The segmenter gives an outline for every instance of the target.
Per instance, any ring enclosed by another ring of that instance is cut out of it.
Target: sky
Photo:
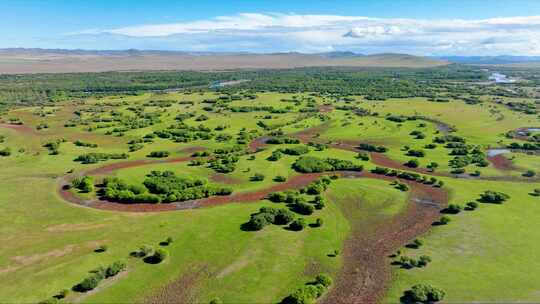
[[[358,0],[354,1],[342,0],[288,0],[259,1],[255,0],[211,1],[207,0],[187,1],[159,0],[150,1],[100,0],[1,0],[0,5],[0,48],[16,47],[111,50],[134,49],[169,50],[200,52],[253,52],[257,53],[288,52],[316,53],[320,52],[349,51],[366,54],[381,53],[405,53],[417,55],[540,55],[540,0]]]

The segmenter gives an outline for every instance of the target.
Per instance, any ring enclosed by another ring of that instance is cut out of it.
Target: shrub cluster
[[[431,258],[426,255],[422,255],[417,259],[405,256],[401,256],[398,262],[396,263],[398,264],[403,268],[410,269],[416,267],[421,268],[426,266],[431,262]]]
[[[388,151],[388,149],[386,147],[382,146],[376,146],[371,144],[365,143],[361,143],[358,147],[358,149],[366,151],[371,152],[383,153]]]
[[[86,193],[91,192],[94,190],[94,181],[92,177],[90,176],[85,176],[83,177],[76,178],[71,182],[71,186],[81,191]]]
[[[63,139],[55,139],[57,140],[50,141],[45,143],[43,146],[44,147],[48,149],[50,155],[55,155],[59,154],[59,150],[61,143],[65,142],[67,140]]]
[[[361,171],[363,167],[352,162],[347,160],[342,160],[330,158],[322,159],[317,157],[311,156],[303,156],[296,160],[292,168],[299,172],[304,173],[309,173],[331,171],[347,170],[352,171]]]
[[[171,154],[167,151],[151,151],[147,156],[147,157],[156,158],[165,158],[169,156]]]
[[[288,296],[283,299],[281,303],[284,304],[300,304],[313,303],[325,293],[326,291],[333,283],[332,279],[328,275],[324,274],[321,274],[316,277],[314,282],[311,282],[301,287]]]
[[[75,160],[84,164],[91,164],[96,163],[100,161],[106,161],[110,159],[126,159],[130,156],[129,155],[125,153],[86,153],[88,154],[83,154],[78,156]]]
[[[518,150],[540,150],[540,143],[525,143],[521,144],[514,142],[510,144],[509,143],[508,148]]]
[[[268,139],[267,139],[265,143],[270,144],[299,144],[300,142],[301,141],[295,138],[281,137],[272,137]]]
[[[480,201],[485,203],[502,204],[502,203],[510,198],[510,196],[506,194],[501,192],[491,191],[486,191],[480,195]]]
[[[372,173],[395,177],[408,180],[413,181],[424,184],[431,185],[435,187],[441,187],[445,184],[442,180],[438,180],[434,177],[429,177],[416,173],[412,172],[402,171],[391,169],[384,167],[377,167],[371,170]]]
[[[306,146],[300,145],[298,146],[291,147],[280,149],[279,150],[281,153],[288,155],[300,155],[305,154],[309,152],[309,148]]]
[[[111,177],[105,178],[103,183],[105,187],[103,192],[103,196],[108,199],[126,203],[157,203],[162,202],[166,203],[204,198],[215,195],[228,195],[232,193],[231,189],[227,188],[213,187],[203,180],[183,178],[177,177],[172,171],[152,171],[143,182],[143,186],[137,185],[130,185],[123,181],[115,177]]]
[[[126,268],[126,263],[121,261],[117,261],[105,268],[100,266],[98,269],[93,270],[91,275],[82,280],[79,284],[76,285],[74,289],[78,291],[84,292],[92,290],[97,287],[99,283],[103,280],[107,278],[112,277],[125,270]]]
[[[295,216],[290,210],[284,209],[280,209],[269,207],[261,207],[258,213],[252,214],[250,220],[243,226],[248,230],[255,231],[263,229],[266,226],[272,224],[281,225],[285,225],[290,223],[294,220]]]
[[[73,143],[77,146],[86,147],[94,148],[98,147],[98,145],[93,143],[89,143],[78,140],[77,140]]]
[[[410,290],[405,291],[402,302],[415,303],[431,303],[440,301],[444,299],[445,293],[443,290],[439,289],[428,284],[418,284],[413,286]]]

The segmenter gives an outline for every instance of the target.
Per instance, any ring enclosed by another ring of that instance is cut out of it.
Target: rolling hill
[[[334,66],[347,67],[409,67],[413,68],[439,66],[449,63],[444,60],[401,54],[386,54],[362,55],[346,52],[337,52],[317,54],[289,53],[258,54],[244,53],[198,53],[163,51],[141,51],[137,50],[113,51],[61,50],[31,49],[2,49],[0,53],[0,74],[54,73],[120,71],[135,70],[219,70],[242,69],[278,69],[285,68]]]

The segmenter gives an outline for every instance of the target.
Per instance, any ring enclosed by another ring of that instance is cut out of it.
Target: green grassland
[[[190,156],[194,147],[210,152],[240,145],[244,148],[253,139],[280,130],[289,138],[299,131],[322,126],[318,140],[322,142],[363,142],[387,147],[386,156],[403,164],[412,158],[403,147],[424,151],[426,156],[418,158],[421,169],[436,161],[451,202],[463,205],[478,198],[484,190],[500,191],[511,196],[504,204],[481,204],[478,209],[453,215],[449,225],[433,227],[424,237],[425,245],[418,249],[403,248],[403,253],[410,256],[429,255],[433,261],[425,268],[401,269],[392,265],[392,280],[383,302],[398,302],[404,291],[418,283],[429,283],[445,290],[447,302],[538,302],[540,297],[536,283],[540,278],[537,272],[540,235],[535,228],[540,210],[540,199],[531,194],[540,184],[535,178],[523,183],[516,180],[526,170],[539,171],[538,156],[521,153],[508,154],[515,168],[509,170],[496,169],[491,163],[485,167],[466,165],[466,174],[477,170],[494,180],[450,177],[452,154],[441,144],[432,149],[423,148],[443,133],[433,120],[456,128],[453,134],[482,149],[505,146],[515,140],[504,136],[507,131],[539,124],[536,116],[514,111],[485,97],[483,103],[471,105],[458,100],[431,102],[424,98],[389,99],[385,101],[369,101],[357,96],[346,102],[315,94],[255,93],[256,97],[229,101],[217,111],[207,111],[222,96],[217,92],[191,93],[173,92],[91,98],[75,102],[68,101],[45,107],[24,107],[12,109],[0,119],[17,118],[24,122],[23,129],[0,127],[0,150],[9,146],[12,155],[0,157],[0,211],[2,249],[0,253],[0,282],[0,301],[5,302],[37,302],[51,297],[63,289],[70,289],[88,275],[89,270],[120,260],[127,260],[127,270],[89,293],[71,292],[65,302],[108,303],[153,301],[177,295],[204,304],[217,296],[226,303],[277,303],[322,272],[338,279],[344,257],[330,253],[342,249],[354,226],[366,233],[377,233],[371,229],[407,209],[408,193],[396,189],[387,180],[342,178],[333,181],[325,193],[326,207],[304,217],[310,225],[319,217],[325,222],[322,227],[307,227],[301,231],[291,231],[282,226],[270,225],[259,231],[243,231],[240,226],[262,207],[286,207],[266,200],[167,212],[134,213],[99,210],[65,202],[58,192],[61,178],[71,171],[76,173],[114,163],[137,160],[155,161],[145,165],[117,170],[107,174],[140,185],[149,172],[171,170],[181,177],[203,179],[213,184],[232,188],[234,193],[248,193],[281,184],[272,179],[279,175],[289,179],[302,175],[291,168],[299,155],[284,155],[277,161],[266,160],[275,150],[305,146],[301,144],[266,145],[261,152],[240,155],[233,172],[224,174],[234,183],[228,184],[215,178],[216,171],[207,165],[193,166],[187,162],[159,163],[147,156],[154,151],[168,151],[170,159]],[[170,138],[154,137],[137,150],[129,152],[130,142],[181,123],[191,128],[206,127],[225,140],[199,138],[177,143]],[[357,159],[357,153],[334,147],[319,151],[311,146],[305,155],[351,161],[368,171],[376,166],[374,162]],[[167,249],[170,257],[160,264],[149,264],[129,255],[144,244]],[[128,160],[113,159],[91,164],[73,161],[82,153],[128,153]],[[433,121],[418,119],[397,123],[386,119],[387,115],[420,115]],[[378,115],[356,115],[351,111],[337,108],[344,105],[355,105]],[[56,155],[52,155],[43,144],[63,138]],[[318,112],[323,103],[333,105],[334,111]],[[119,131],[127,122],[137,121],[138,126]],[[97,198],[93,191],[76,196],[86,199]],[[94,147],[76,146],[77,140],[98,145]],[[101,253],[93,252],[99,245],[107,245],[108,251]],[[266,176],[261,182],[250,180],[255,173]],[[230,110],[241,107],[257,108],[243,113]],[[412,131],[421,131],[426,137],[417,140]],[[158,245],[168,237],[175,240],[167,246]],[[170,106],[158,106],[159,102],[170,102]],[[194,115],[181,119],[176,118],[187,113]],[[44,122],[48,128],[37,129]],[[274,111],[259,108],[272,106]]]

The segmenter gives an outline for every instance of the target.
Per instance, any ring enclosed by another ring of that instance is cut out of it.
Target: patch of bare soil
[[[335,286],[322,301],[322,303],[379,303],[391,278],[391,266],[387,256],[416,237],[428,231],[435,220],[440,216],[439,210],[447,204],[448,197],[446,192],[442,189],[407,181],[403,181],[411,187],[411,191],[407,210],[387,221],[382,222],[367,231],[352,223],[353,229],[352,234],[346,242],[343,253],[344,259],[344,265]],[[389,179],[388,177],[375,176],[370,173],[363,173],[363,177]]]
[[[241,183],[241,181],[237,179],[226,174],[220,173],[215,173],[210,176],[210,180],[213,182],[217,183],[228,184],[232,185]]]
[[[302,174],[289,178],[287,181],[268,188],[257,191],[244,193],[235,194],[227,196],[215,196],[194,201],[196,205],[201,207],[206,206],[219,205],[234,202],[254,202],[266,198],[270,193],[275,192],[304,187],[324,174],[322,173],[312,173],[308,174]]]
[[[443,175],[435,172],[432,172],[424,168],[410,168],[399,162],[390,158],[382,153],[370,153],[371,160],[377,165],[394,169],[402,170],[407,171],[411,171],[423,174],[440,176]]]
[[[0,127],[11,129],[16,131],[22,134],[31,135],[35,135],[38,133],[34,129],[26,125],[13,124],[1,123],[0,122]]]
[[[298,139],[302,142],[304,143],[313,142],[317,142],[318,135],[326,130],[330,127],[330,122],[325,122],[325,123],[309,128],[303,130],[292,134],[292,136]]]
[[[56,249],[48,252],[36,254],[28,256],[19,256],[11,257],[11,260],[23,265],[28,265],[46,259],[56,257],[60,257],[66,255],[70,253],[74,250],[75,246],[73,245],[68,245],[61,249]]]
[[[488,161],[490,161],[496,169],[503,171],[509,171],[515,169],[511,160],[507,159],[503,154],[497,154],[499,155],[491,156],[487,157]]]
[[[51,232],[64,232],[79,231],[95,229],[102,228],[108,226],[108,224],[96,224],[82,223],[79,223],[75,224],[63,224],[51,226],[45,228],[46,231]]]
[[[173,211],[177,209],[175,204],[125,204],[121,203],[98,200],[92,202],[87,206],[98,209],[114,211],[131,212],[154,212]]]
[[[197,302],[196,295],[196,289],[197,285],[204,277],[208,277],[210,275],[207,265],[194,267],[176,280],[170,283],[153,295],[148,298],[144,301],[145,304],[172,303],[180,303],[184,304]]]
[[[257,151],[266,147],[266,141],[270,138],[267,136],[262,136],[252,140],[248,145],[248,151],[252,153],[257,152]]]
[[[190,153],[190,154],[195,152],[204,151],[208,149],[206,147],[198,146],[190,146],[192,147],[187,147],[180,150],[180,152],[185,153]]]
[[[333,111],[334,109],[335,108],[331,105],[321,105],[319,108],[319,112],[322,113],[328,113]]]

